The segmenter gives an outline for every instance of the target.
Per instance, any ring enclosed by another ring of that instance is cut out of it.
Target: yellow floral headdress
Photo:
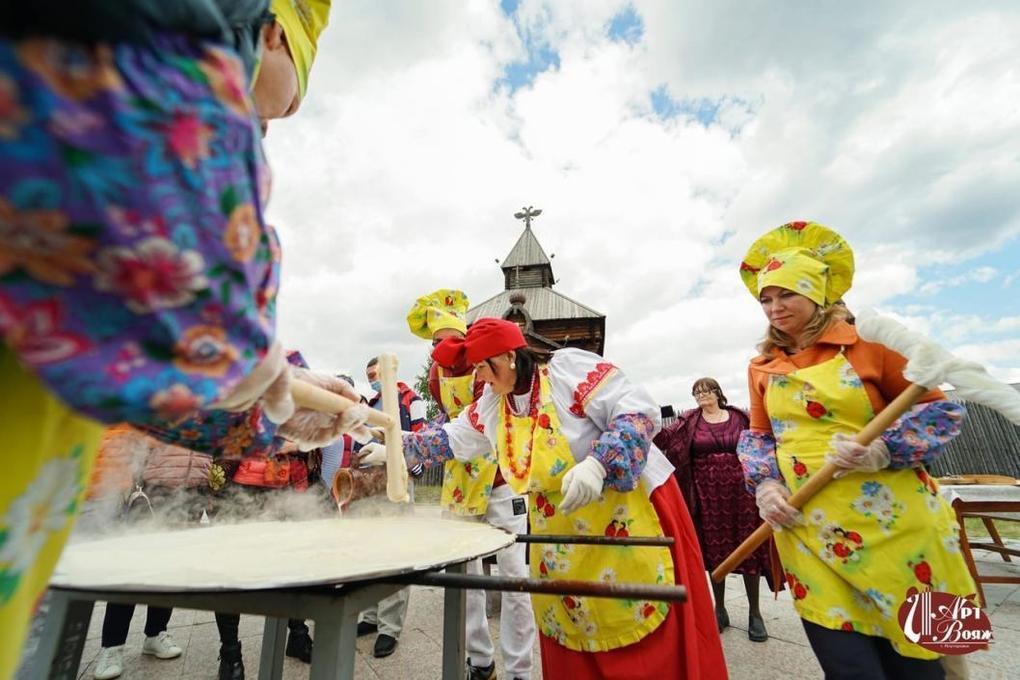
[[[854,271],[853,253],[848,243],[836,232],[820,224],[812,222],[790,222],[767,233],[752,243],[739,268],[742,280],[753,296],[758,297],[761,290],[768,286],[776,286],[802,294],[821,306],[828,306],[841,298],[851,287]]]
[[[466,316],[469,305],[468,298],[462,291],[451,289],[440,289],[418,299],[407,315],[407,320],[409,328],[414,335],[427,339],[431,339],[436,331],[446,329],[453,329],[465,334],[467,329]]]
[[[303,99],[307,88],[308,77],[316,54],[318,38],[328,22],[331,0],[272,0],[271,9],[286,36],[288,47],[297,72],[300,95]]]

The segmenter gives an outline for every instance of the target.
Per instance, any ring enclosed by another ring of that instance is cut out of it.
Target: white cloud
[[[987,283],[993,280],[998,274],[998,270],[992,267],[985,266],[979,267],[969,272],[946,279],[935,279],[927,282],[918,289],[919,293],[929,295],[936,293],[944,289],[958,286],[970,282]]]
[[[1006,382],[1013,383],[1020,383],[1020,365],[1017,364],[1016,359],[1020,354],[1020,339],[1011,339],[994,342],[979,343],[963,345],[955,349],[955,353],[961,357],[981,363],[994,376]]]
[[[282,338],[303,351],[314,367],[361,372],[366,359],[384,349],[399,352],[408,380],[426,357],[427,344],[409,335],[403,317],[416,296],[440,286],[461,287],[477,303],[502,289],[502,276],[493,259],[505,257],[521,229],[511,214],[523,204],[544,208],[534,230],[553,259],[559,290],[608,315],[607,354],[665,403],[688,399],[690,380],[703,375],[718,377],[735,403],[746,401],[744,371],[765,323],[735,272],[745,247],[764,230],[792,219],[815,219],[839,229],[856,249],[858,274],[850,305],[884,305],[898,294],[955,283],[924,280],[925,266],[968,258],[993,249],[1020,231],[1018,121],[1020,12],[1006,5],[885,3],[865,8],[829,4],[824,11],[788,4],[634,2],[646,30],[634,46],[608,40],[604,28],[627,1],[521,2],[518,27],[492,2],[375,3],[365,0],[336,4],[311,79],[309,96],[296,118],[272,124],[267,144],[275,178],[269,218],[281,227],[285,259],[279,307]],[[949,342],[992,353],[1006,376],[1020,363],[1020,350],[1009,344],[1020,328],[1008,319],[951,319],[950,331],[940,329],[945,312],[900,311]],[[649,95],[663,84],[676,99],[724,99],[718,124],[655,117]],[[505,65],[527,60],[525,42],[547,45],[559,55],[559,65],[515,92],[500,84]]]

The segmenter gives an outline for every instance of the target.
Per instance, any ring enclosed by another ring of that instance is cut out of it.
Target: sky
[[[692,408],[691,383],[700,376],[716,377],[734,404],[747,404],[746,367],[766,327],[760,306],[739,281],[738,264],[754,238],[790,220],[817,221],[839,231],[854,248],[858,271],[847,304],[887,312],[1006,381],[1020,382],[1020,43],[1020,6],[1010,2],[740,2],[461,0],[335,2],[302,107],[293,118],[272,123],[265,143],[274,175],[268,218],[280,230],[285,255],[278,311],[283,343],[300,349],[315,369],[353,373],[366,393],[363,366],[383,350],[399,355],[402,379],[410,383],[426,361],[429,344],[409,333],[404,317],[416,298],[439,287],[460,288],[477,304],[503,289],[500,266],[523,228],[512,214],[523,206],[542,208],[533,231],[553,259],[557,290],[607,315],[606,356],[663,403]]]

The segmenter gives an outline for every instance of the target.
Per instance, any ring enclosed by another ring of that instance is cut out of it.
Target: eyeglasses
[[[712,390],[697,390],[692,393],[692,395],[696,397],[698,396],[709,395],[714,393],[714,391]]]

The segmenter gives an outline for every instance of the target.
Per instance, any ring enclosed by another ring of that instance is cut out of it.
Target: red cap
[[[434,348],[432,356],[437,363],[446,368],[451,368],[465,360],[470,364],[476,364],[499,354],[528,346],[517,323],[495,318],[481,318],[469,327],[465,338],[449,337]]]

